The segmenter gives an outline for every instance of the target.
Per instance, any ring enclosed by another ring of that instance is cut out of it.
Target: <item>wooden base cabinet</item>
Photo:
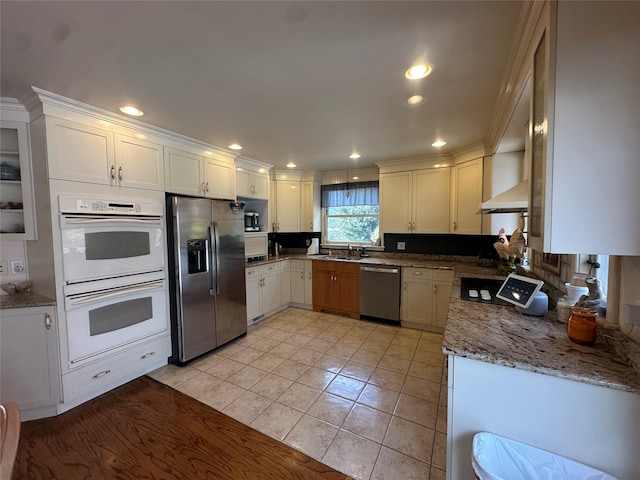
[[[2,310],[2,316],[0,320],[0,401],[15,401],[21,409],[23,421],[56,414],[56,404],[60,403],[61,395],[58,338],[58,330],[54,306],[10,309]],[[51,407],[51,411],[46,411],[46,407]]]
[[[453,280],[453,271],[422,268],[402,268],[401,322],[403,326],[427,330],[443,331],[445,327]]]
[[[353,318],[359,318],[359,263],[353,263],[318,260],[313,262],[313,311],[321,311],[326,310],[336,312],[346,313]]]

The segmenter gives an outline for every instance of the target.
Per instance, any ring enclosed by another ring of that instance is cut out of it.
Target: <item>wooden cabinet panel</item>
[[[359,264],[354,263],[319,260],[313,262],[313,310],[318,311],[327,310],[346,313],[353,318],[359,318]]]

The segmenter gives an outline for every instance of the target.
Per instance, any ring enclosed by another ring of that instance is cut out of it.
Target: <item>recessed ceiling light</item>
[[[357,159],[361,158],[361,155],[356,152],[355,152],[350,155],[349,156],[350,159]]]
[[[434,147],[441,147],[445,145],[446,145],[447,142],[445,141],[440,140],[433,142],[431,145]]]
[[[432,70],[432,66],[427,64],[418,64],[409,68],[405,73],[405,77],[412,80],[424,78],[430,74]]]
[[[227,147],[233,150],[241,150],[242,148],[242,146],[238,144],[234,143],[230,145]]]
[[[120,111],[128,115],[135,116],[140,116],[144,115],[144,112],[133,106],[129,105],[125,105],[125,106],[120,107]]]
[[[406,100],[405,104],[412,107],[421,105],[424,101],[424,97],[420,95],[413,95]]]
[[[290,162],[285,166],[288,168],[295,168],[298,166],[295,163],[291,162]]]
[[[353,180],[357,180],[360,178],[357,176],[353,176],[352,178]]]

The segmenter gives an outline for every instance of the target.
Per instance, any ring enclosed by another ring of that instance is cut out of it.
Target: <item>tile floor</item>
[[[181,391],[242,422],[356,479],[403,479],[440,480],[445,478],[447,397],[445,356],[441,352],[442,335],[293,308],[289,308],[250,327],[247,335],[184,367],[169,365],[149,374],[154,378]]]

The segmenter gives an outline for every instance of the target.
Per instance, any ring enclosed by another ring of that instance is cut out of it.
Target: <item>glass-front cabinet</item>
[[[4,120],[8,116],[3,108],[0,124],[0,233],[3,239],[30,240],[35,239],[35,228],[33,210],[33,200],[30,155],[28,123]]]

